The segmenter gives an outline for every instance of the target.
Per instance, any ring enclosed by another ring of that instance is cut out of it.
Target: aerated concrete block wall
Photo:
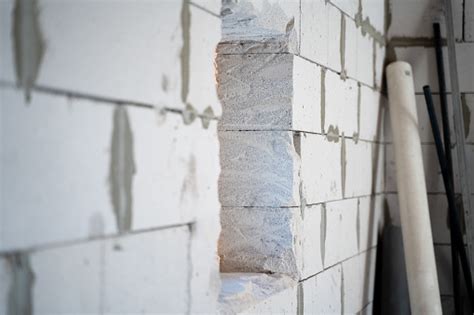
[[[37,314],[212,313],[216,311],[219,282],[217,241],[220,229],[217,183],[220,170],[217,119],[221,110],[215,87],[214,52],[221,35],[220,1],[131,1],[109,2],[99,1],[1,0],[0,5],[1,41],[0,76],[0,314]]]
[[[403,60],[409,62],[413,67],[420,133],[431,218],[438,275],[444,314],[454,314],[451,265],[451,255],[447,200],[439,166],[423,93],[423,86],[429,84],[434,94],[434,99],[440,126],[441,126],[441,114],[439,106],[439,91],[433,37],[432,23],[437,22],[441,23],[442,36],[446,37],[443,1],[433,0],[414,1],[402,0],[391,0],[391,24],[388,31],[389,37],[389,46],[387,55],[390,60]],[[459,80],[462,97],[462,108],[465,128],[464,132],[466,144],[467,162],[471,166],[466,172],[474,185],[474,174],[472,166],[474,159],[474,134],[471,128],[471,119],[474,112],[474,64],[472,60],[474,56],[474,2],[470,0],[457,0],[452,2],[453,10],[455,16],[454,25]],[[387,198],[392,218],[399,223],[394,154],[391,137],[390,128],[387,128],[386,136],[387,140],[386,162],[387,180],[386,184]],[[453,125],[451,95],[448,95],[448,107],[450,114],[452,152],[454,161],[455,191],[460,194],[459,180],[459,174],[456,161],[457,156],[455,135]],[[444,46],[445,70],[447,78],[447,91],[451,91],[449,76],[448,49]],[[461,206],[460,195],[458,198]]]
[[[281,282],[278,277],[285,276],[293,280],[294,285],[245,310],[233,309],[250,313],[272,312],[277,313],[372,313],[377,237],[383,220],[384,200],[384,163],[385,141],[383,133],[383,122],[386,100],[381,91],[385,48],[386,4],[382,1],[273,0],[269,1],[224,1],[222,11],[222,38],[218,48],[217,63],[218,93],[223,109],[218,125],[221,166],[219,185],[222,230],[219,245],[224,286],[241,286],[245,283],[255,291],[264,291]],[[273,275],[254,280],[247,278],[248,273]],[[224,295],[224,303],[237,305]]]

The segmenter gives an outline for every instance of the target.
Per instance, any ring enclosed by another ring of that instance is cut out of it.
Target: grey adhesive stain
[[[89,236],[93,238],[98,237],[104,234],[104,229],[105,231],[104,225],[104,221],[102,216],[100,212],[95,212],[89,219]]]
[[[293,132],[293,145],[297,154],[297,155],[301,157],[301,134],[298,132]]]
[[[325,255],[325,251],[326,233],[326,224],[327,226],[326,217],[326,213],[327,209],[326,208],[326,204],[323,203],[321,206],[321,212],[320,231],[320,248],[321,254],[322,264],[324,267]]]
[[[337,126],[330,125],[328,129],[327,135],[327,139],[329,142],[333,142],[335,143],[339,142],[339,130]]]
[[[360,127],[361,109],[361,85],[359,81],[357,84],[358,89],[357,94],[357,129],[356,133],[353,134],[353,139],[356,144],[357,144],[360,136]]]
[[[162,77],[161,83],[161,87],[164,92],[167,92],[169,87],[169,81],[167,76],[163,74]]]
[[[166,108],[162,107],[155,107],[156,121],[158,126],[161,126],[166,122],[167,112]]]
[[[299,282],[297,288],[297,315],[300,315],[305,314],[304,311],[304,292],[303,283],[301,282]]]
[[[299,188],[300,206],[300,213],[303,220],[305,215],[305,210],[307,203],[304,192],[304,185],[302,179],[299,184]]]
[[[201,119],[202,125],[204,129],[208,129],[209,125],[210,125],[210,121],[214,118],[214,114],[213,110],[211,106],[208,106],[204,111],[202,116]]]
[[[384,10],[385,8],[384,17],[384,26],[385,34],[388,34],[388,32],[392,22],[392,21],[391,0],[384,0]]]
[[[377,61],[376,54],[376,42],[377,41],[373,40],[372,53],[372,61],[373,79],[373,85],[376,89],[377,85],[377,77],[376,72],[377,68],[376,61]]]
[[[29,102],[31,98],[31,90],[36,81],[44,54],[44,40],[40,29],[38,4],[36,0],[16,0],[13,15],[12,35],[14,50],[15,67],[16,73],[17,84],[25,89],[25,99]]]
[[[187,174],[184,180],[181,189],[180,196],[180,200],[182,203],[184,199],[189,193],[193,198],[193,200],[198,197],[197,178],[197,165],[195,156],[192,153],[191,155],[188,162],[187,170]]]
[[[326,99],[325,94],[326,96],[325,82],[326,74],[326,70],[325,68],[321,68],[321,88],[320,105],[320,109],[321,129],[321,133],[325,133],[325,109]]]
[[[190,57],[190,39],[191,35],[190,34],[191,23],[190,0],[183,0],[182,4],[181,15],[181,19],[182,37],[183,43],[182,48],[180,53],[181,71],[182,86],[181,87],[181,98],[183,103],[186,103],[189,91],[189,79]]]
[[[341,301],[340,300],[341,306],[341,315],[345,314],[344,309],[344,299],[345,295],[344,280],[344,269],[342,263],[341,265],[341,285],[340,289]]]
[[[360,249],[360,199],[358,199],[357,202],[356,222],[356,226],[357,240],[357,246],[359,251]]]
[[[345,192],[346,172],[346,163],[347,165],[346,156],[346,147],[344,133],[342,133],[341,138],[341,153],[340,160],[341,158],[340,164],[341,162],[341,178],[342,194],[343,198],[345,196]]]
[[[470,130],[471,118],[471,111],[467,103],[466,94],[461,94],[461,99],[463,116],[464,124],[465,138],[467,138],[469,134]]]
[[[293,31],[294,27],[295,18],[294,17],[287,23],[286,28],[286,33],[291,33]]]
[[[341,14],[341,23],[340,44],[340,54],[341,70],[340,77],[342,80],[346,80],[347,76],[345,65],[345,55],[346,47],[345,49],[346,29],[346,23],[344,14]]]
[[[385,37],[381,32],[377,31],[373,25],[371,24],[370,19],[369,17],[363,18],[363,15],[362,0],[359,0],[359,4],[358,11],[355,16],[355,20],[356,26],[360,28],[363,36],[367,34],[374,38],[375,41],[381,46],[385,45]]]
[[[187,125],[191,124],[195,120],[197,116],[197,112],[196,111],[192,106],[191,104],[187,104],[185,109],[182,113],[182,116],[184,124]]]
[[[124,106],[116,106],[113,116],[113,125],[111,149],[111,155],[109,179],[111,201],[116,219],[118,230],[120,233],[130,231],[132,222],[132,189],[133,179],[135,172],[135,166],[133,148],[133,136],[129,120],[128,114]]]
[[[24,253],[18,253],[7,257],[10,263],[12,274],[12,281],[10,286],[8,298],[7,313],[9,315],[33,315],[33,287],[35,279],[34,273],[31,267],[28,254]]]

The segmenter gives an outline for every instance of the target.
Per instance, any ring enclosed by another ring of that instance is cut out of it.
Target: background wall
[[[220,36],[220,1],[123,1],[119,2],[85,1],[78,2],[2,0],[0,4],[1,37],[0,94],[1,139],[0,260],[0,314],[43,314],[88,313],[178,313],[215,312],[219,287],[218,260],[215,249],[219,232],[217,182],[219,172],[217,118],[221,111],[215,88],[214,69],[214,51]]]
[[[425,167],[425,173],[431,217],[435,250],[442,300],[445,313],[449,314],[453,312],[450,236],[448,225],[447,200],[439,166],[422,89],[424,85],[429,84],[434,92],[439,92],[433,37],[432,24],[435,20],[441,23],[442,36],[445,36],[444,8],[441,1],[429,0],[419,1],[393,0],[391,4],[390,48],[388,54],[390,59],[404,60],[412,64],[414,73],[416,97],[418,109],[419,126]],[[471,167],[467,170],[470,181],[474,179],[472,164],[474,160],[474,137],[471,128],[471,121],[474,105],[474,76],[474,67],[472,61],[474,54],[473,32],[474,2],[470,0],[458,0],[452,2],[455,21],[456,47],[460,88],[462,95],[462,107],[464,114],[465,134],[467,161]],[[386,186],[388,203],[393,219],[399,222],[395,172],[395,165],[393,149],[391,142],[390,128],[387,124],[387,156],[386,163],[387,179]],[[460,192],[456,159],[456,145],[451,104],[451,96],[448,94],[448,104],[450,112],[454,167],[456,192]],[[447,47],[444,52],[447,81],[447,90],[450,91]],[[433,95],[438,116],[441,117],[438,95]],[[459,200],[461,208],[463,203]]]

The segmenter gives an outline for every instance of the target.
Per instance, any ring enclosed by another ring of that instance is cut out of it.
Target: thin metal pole
[[[448,183],[453,190],[453,173],[450,134],[450,128],[448,116],[446,87],[441,37],[440,27],[440,23],[434,23],[433,26],[435,47],[438,78],[440,103],[443,129],[444,151],[446,158],[448,177]],[[458,249],[455,240],[453,223],[454,217],[453,212],[457,210],[449,208],[450,227],[451,249],[453,288],[455,310],[455,314],[462,314],[462,308],[460,291],[459,270]]]
[[[455,42],[452,5],[451,0],[445,0],[447,36],[448,52],[449,60],[452,102],[454,117],[454,127],[456,135],[456,139],[457,157],[459,177],[464,211],[465,215],[467,243],[468,250],[470,261],[470,265],[471,273],[474,273],[474,234],[474,218],[471,214],[471,203],[470,196],[471,190],[468,175],[467,159],[465,149],[464,126],[458,78]]]
[[[449,181],[448,167],[446,158],[443,150],[443,146],[432,99],[431,91],[429,86],[424,86],[423,89],[432,129],[435,141],[438,158],[447,195],[448,203],[450,211],[451,235],[453,237],[451,246],[456,247],[457,252],[458,251],[465,278],[466,286],[470,301],[469,303],[472,308],[472,299],[473,295],[472,280],[469,264],[464,246],[459,219],[459,215],[456,207],[453,187]]]

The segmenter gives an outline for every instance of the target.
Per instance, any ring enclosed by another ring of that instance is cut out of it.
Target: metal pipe
[[[448,203],[450,211],[451,236],[453,237],[451,246],[456,246],[458,251],[465,278],[466,286],[471,306],[472,308],[472,299],[473,295],[472,280],[469,263],[463,241],[460,224],[459,223],[459,215],[456,207],[454,195],[454,190],[449,180],[448,166],[446,158],[443,150],[443,146],[432,99],[431,91],[429,86],[424,86],[423,89],[430,120],[434,138],[435,140],[438,158],[447,195]]]
[[[454,127],[456,135],[457,163],[458,161],[459,179],[462,195],[464,210],[464,216],[466,224],[466,231],[468,252],[470,259],[470,263],[471,273],[474,273],[474,216],[471,215],[471,192],[470,183],[467,172],[468,168],[467,159],[465,148],[463,113],[462,111],[458,78],[454,30],[454,18],[451,0],[444,0],[446,17],[446,32],[448,51],[450,74],[452,103],[454,116]]]
[[[452,155],[451,153],[450,128],[448,116],[446,87],[444,67],[440,27],[440,23],[434,23],[433,25],[436,59],[438,79],[440,103],[443,129],[444,151],[446,158],[448,177],[448,184],[454,188],[453,179]],[[462,314],[462,309],[460,291],[459,270],[458,249],[455,241],[454,230],[452,221],[454,220],[453,213],[456,209],[449,207],[451,250],[453,289],[455,310],[455,314]]]

